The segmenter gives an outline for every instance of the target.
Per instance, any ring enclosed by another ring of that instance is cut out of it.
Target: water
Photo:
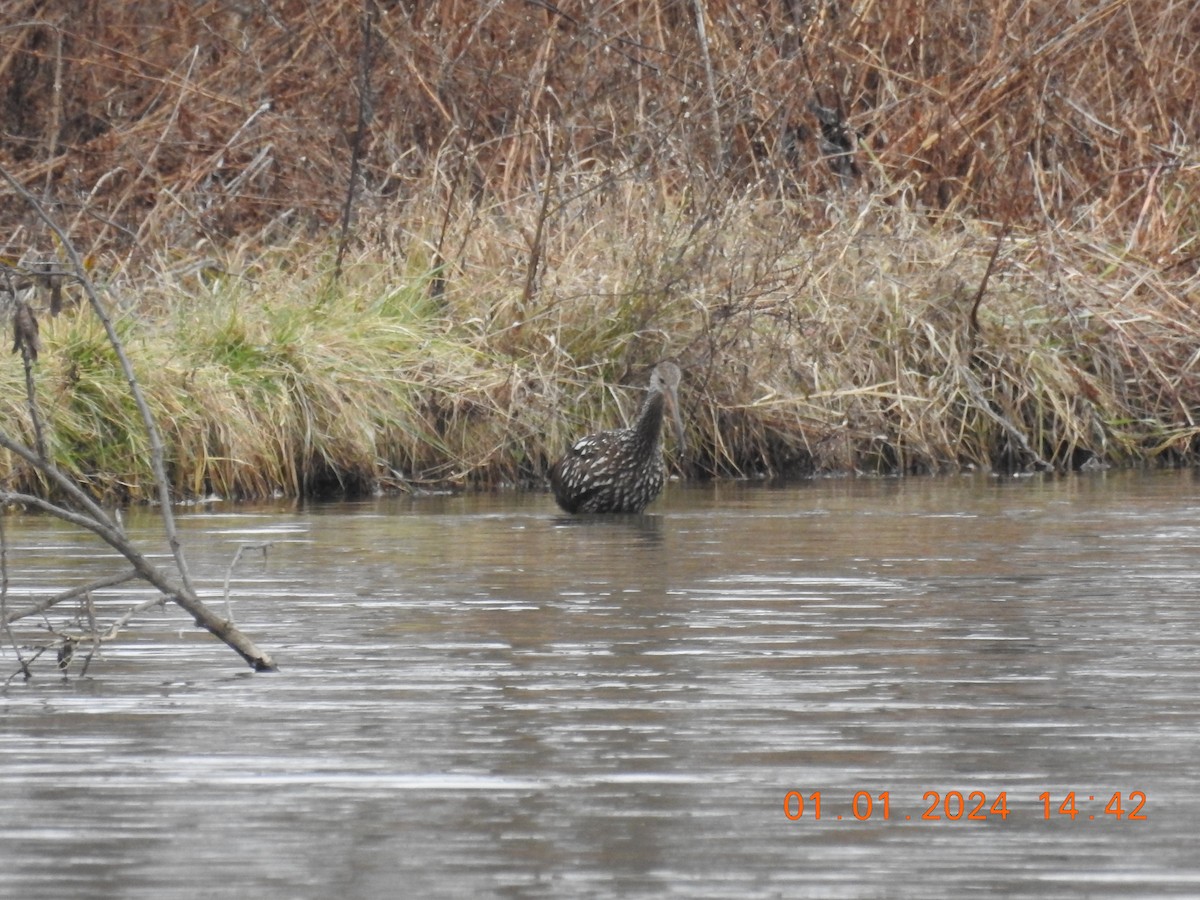
[[[644,517],[580,520],[561,517],[545,494],[400,499],[299,509],[218,507],[181,518],[193,573],[215,605],[238,544],[272,540],[268,558],[242,558],[232,578],[233,615],[281,663],[281,673],[258,676],[174,609],[148,612],[93,660],[87,677],[59,678],[48,665],[28,684],[14,678],[0,695],[0,896],[17,898],[380,897],[1198,897],[1197,791],[1200,756],[1200,605],[1196,597],[1200,488],[1192,472],[1067,477],[819,481],[780,489],[740,484],[675,487]],[[112,570],[97,542],[41,517],[9,519],[10,608]],[[94,597],[102,624],[150,593],[129,584]],[[142,513],[129,528],[152,542],[156,522]],[[41,620],[18,622],[19,639],[34,640]],[[0,675],[17,669],[6,639]],[[1058,811],[1073,791],[1076,816]]]

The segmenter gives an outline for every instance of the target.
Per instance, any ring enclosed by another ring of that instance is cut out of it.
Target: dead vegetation
[[[656,0],[620,4],[319,2],[171,4],[165,14],[146,5],[19,1],[0,35],[0,163],[63,221],[126,332],[162,428],[176,492],[246,495],[438,482],[535,482],[571,432],[619,419],[650,362],[671,355],[684,365],[690,451],[677,464],[691,474],[797,474],[820,470],[912,471],[1194,459],[1200,403],[1198,303],[1200,8],[1181,0],[1006,0],[994,6],[939,0],[878,4]],[[51,318],[49,284],[65,258],[47,229],[10,193],[0,207],[5,272],[0,301],[37,312],[49,442],[64,468],[96,494],[141,497],[145,463],[119,379],[73,308]],[[0,365],[2,420],[28,431],[19,357]],[[22,490],[48,487],[9,456],[0,465]]]

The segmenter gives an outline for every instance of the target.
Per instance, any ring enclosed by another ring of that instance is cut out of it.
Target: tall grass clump
[[[418,285],[390,285],[377,267],[366,264],[348,268],[350,279],[333,288],[324,269],[307,278],[276,273],[219,283],[199,302],[187,294],[175,297],[164,324],[175,333],[160,335],[164,346],[182,350],[171,368],[171,381],[186,386],[190,408],[184,416],[174,413],[173,439],[181,449],[180,481],[195,493],[213,491],[224,495],[307,494],[335,491],[361,492],[387,486],[459,480],[488,436],[470,437],[480,393],[494,388],[498,374],[465,343],[450,334]]]
[[[471,454],[452,422],[468,418],[477,373],[489,380],[471,348],[445,335],[420,290],[387,284],[369,265],[349,270],[363,280],[329,288],[327,270],[305,278],[270,270],[187,285],[156,284],[153,316],[128,315],[121,320],[127,346],[139,369],[143,387],[163,430],[174,488],[183,496],[252,496],[371,490],[383,485],[449,480],[456,474],[451,461]],[[98,493],[126,499],[142,498],[144,454],[128,392],[100,331],[83,311],[48,319],[42,333],[47,418],[59,464]],[[20,418],[20,393],[13,382],[5,417]]]

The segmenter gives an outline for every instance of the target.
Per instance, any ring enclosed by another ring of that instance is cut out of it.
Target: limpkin
[[[662,428],[665,410],[669,408],[679,442],[683,442],[683,428],[678,409],[677,389],[681,379],[680,367],[671,362],[662,362],[652,371],[647,395],[633,425],[625,429],[593,433],[577,440],[550,469],[550,481],[558,506],[570,513],[641,513],[661,492],[665,481],[662,454]]]

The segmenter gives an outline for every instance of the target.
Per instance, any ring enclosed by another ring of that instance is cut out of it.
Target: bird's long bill
[[[680,448],[684,447],[684,439],[685,435],[684,428],[679,410],[679,404],[676,390],[670,387],[665,393],[666,400],[669,407],[674,425],[676,437]]]

